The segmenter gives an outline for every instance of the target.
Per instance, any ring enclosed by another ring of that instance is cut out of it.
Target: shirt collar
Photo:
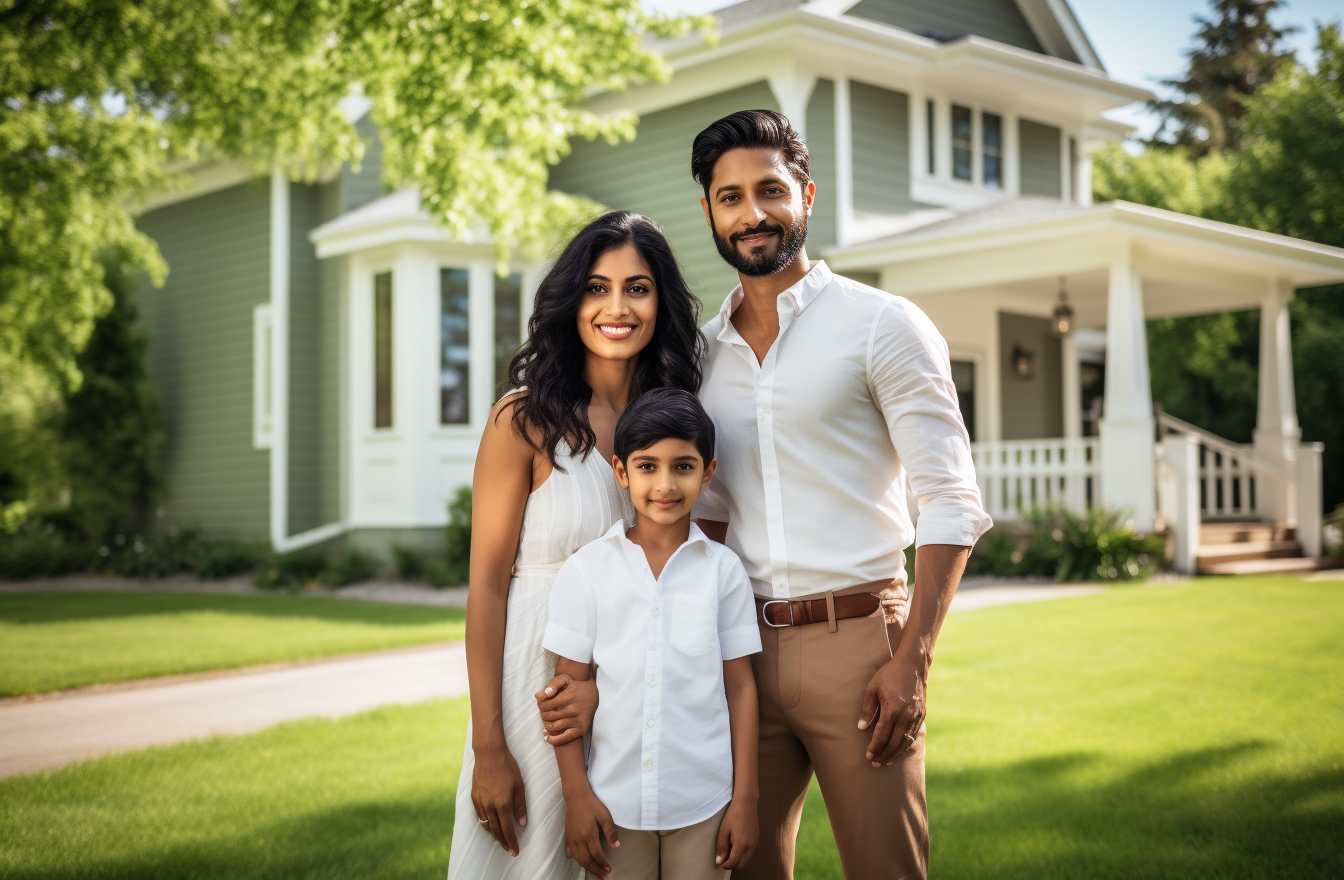
[[[609,541],[619,546],[639,549],[626,537],[627,525],[623,519],[618,521],[598,540]],[[692,521],[687,541],[681,546],[685,547],[700,544],[707,554],[712,550],[711,541],[696,524]]]
[[[778,295],[778,302],[782,305],[787,305],[794,317],[798,316],[832,280],[833,274],[824,261],[819,260],[813,262],[807,274],[793,285]],[[722,304],[719,313],[722,325],[717,338],[723,342],[730,335],[735,335],[736,331],[732,328],[731,317],[743,300],[745,294],[740,283],[729,295]]]

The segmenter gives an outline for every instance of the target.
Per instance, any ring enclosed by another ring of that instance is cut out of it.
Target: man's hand
[[[724,870],[744,869],[753,854],[759,839],[759,830],[756,804],[734,799],[730,804],[721,822],[717,839],[715,865]]]
[[[576,680],[565,674],[558,674],[540,691],[535,695],[543,722],[545,740],[555,747],[579,739],[589,731],[599,702],[598,690],[593,680]]]
[[[580,864],[587,872],[598,878],[605,878],[612,869],[603,852],[602,843],[604,838],[611,847],[619,847],[615,826],[609,811],[589,788],[586,793],[566,795],[566,853]]]
[[[513,856],[518,856],[519,848],[514,822],[526,826],[526,811],[523,780],[518,765],[506,746],[501,743],[498,747],[487,750],[477,750],[472,780],[471,796],[478,822]]]
[[[900,753],[913,746],[926,714],[926,682],[923,674],[904,660],[904,656],[898,653],[878,670],[866,687],[858,725],[859,730],[874,729],[865,757],[877,768],[890,764]]]

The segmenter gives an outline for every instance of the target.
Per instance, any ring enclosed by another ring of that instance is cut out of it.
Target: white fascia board
[[[262,176],[254,167],[245,162],[233,160],[214,160],[195,163],[183,163],[168,166],[171,172],[185,174],[189,182],[181,189],[155,194],[133,209],[131,213],[135,216],[255,180]]]
[[[971,35],[943,45],[938,60],[938,68],[946,70],[962,65],[973,65],[986,69],[1057,86],[1062,85],[1085,92],[1118,107],[1155,97],[1149,90],[1114,80],[1099,70]]]
[[[1064,239],[1101,232],[1119,232],[1130,238],[1148,236],[1176,241],[1187,247],[1191,264],[1206,262],[1212,267],[1223,265],[1223,257],[1232,256],[1243,262],[1255,262],[1264,275],[1289,278],[1297,288],[1344,281],[1344,250],[1288,237],[1125,202],[1109,202],[1048,218],[1028,221],[1006,219],[1004,223],[941,235],[935,230],[900,241],[828,250],[826,260],[838,270],[857,270],[1006,247],[1017,247],[1055,239]]]

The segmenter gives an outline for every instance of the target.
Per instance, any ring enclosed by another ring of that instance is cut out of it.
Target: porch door
[[[1044,318],[999,312],[1000,375],[1002,426],[1001,436],[1005,440],[1063,437],[1063,401],[1061,340],[1052,333],[1050,321]]]

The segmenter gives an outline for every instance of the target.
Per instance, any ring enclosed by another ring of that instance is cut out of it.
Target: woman
[[[473,480],[473,525],[466,644],[472,716],[460,779],[448,877],[469,880],[573,878],[580,871],[564,852],[565,817],[556,762],[534,696],[551,679],[556,659],[541,649],[550,586],[557,570],[573,551],[604,534],[624,513],[628,500],[619,492],[611,468],[616,420],[637,394],[663,385],[697,391],[704,341],[698,330],[698,304],[684,282],[668,242],[653,220],[630,212],[612,212],[591,223],[567,245],[538,288],[527,341],[509,364],[511,391],[494,408],[480,444]],[[575,683],[564,688],[575,717],[587,724],[598,699],[591,683]]]

